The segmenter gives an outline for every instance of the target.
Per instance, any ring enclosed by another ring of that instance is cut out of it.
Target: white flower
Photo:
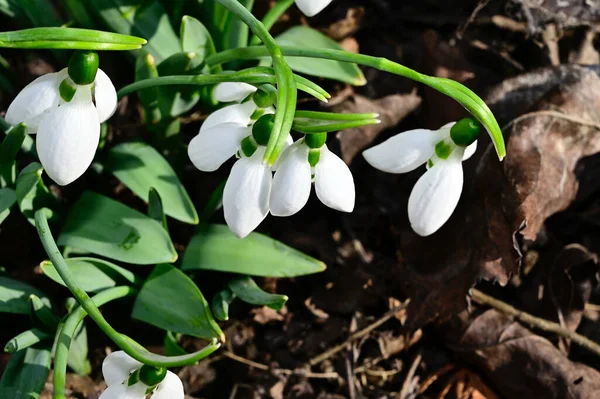
[[[463,175],[462,162],[472,156],[476,149],[476,140],[466,148],[455,144],[450,137],[450,131],[454,123],[450,123],[435,131],[423,129],[412,130],[399,134],[376,146],[363,152],[364,157],[373,167],[389,173],[404,173],[409,172],[424,164],[428,164],[428,170],[418,181],[414,187],[409,198],[408,207],[409,220],[414,231],[421,236],[427,236],[436,232],[450,217],[459,202],[463,186]]]
[[[127,383],[131,374],[135,372],[144,365],[122,351],[110,353],[105,359],[102,366],[102,372],[108,387],[102,394],[99,399],[145,399],[147,390],[152,388],[151,399],[184,399],[184,390],[182,382],[177,375],[167,370],[165,378],[155,387],[146,386],[141,380],[130,386]]]
[[[343,160],[333,153],[324,145],[317,150],[321,153],[313,171],[309,162],[309,151],[316,151],[309,148],[302,139],[287,148],[279,158],[270,197],[270,212],[276,216],[290,216],[301,210],[307,202],[309,197],[314,174],[315,189],[317,196],[321,202],[331,208],[345,212],[353,212],[355,200],[355,189],[353,177],[348,167]]]
[[[70,102],[66,102],[61,99],[59,88],[62,81],[69,76],[66,68],[59,72],[47,74],[36,79],[23,89],[9,106],[6,116],[7,122],[11,124],[26,123],[30,133],[38,133],[36,146],[39,158],[49,176],[60,185],[67,185],[82,175],[87,169],[93,160],[100,136],[100,124],[113,115],[117,105],[117,96],[116,91],[110,79],[102,70],[98,69],[95,81],[92,85],[78,86],[74,96]]]
[[[330,4],[333,0],[295,0],[297,6],[306,16],[311,17],[319,13]]]

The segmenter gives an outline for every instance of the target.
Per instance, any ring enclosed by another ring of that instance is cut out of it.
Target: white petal
[[[108,386],[117,385],[121,384],[129,377],[130,373],[139,368],[144,364],[132,358],[123,351],[116,351],[109,354],[104,360],[102,366],[102,372],[105,380]]]
[[[60,101],[59,87],[61,82],[67,75],[66,68],[65,70],[55,73],[50,73],[37,78],[23,89],[12,102],[7,111],[5,118],[7,122],[13,125],[23,122],[27,124],[29,133],[36,133],[42,118],[48,111],[57,107]]]
[[[463,173],[461,161],[462,154],[458,152],[457,156],[451,156],[448,160],[436,162],[418,181],[414,187],[409,198],[408,207],[408,214],[411,225],[414,231],[421,236],[427,236],[436,232],[450,217],[457,205],[462,191],[463,183]]]
[[[200,132],[211,128],[217,125],[225,123],[235,123],[246,126],[250,124],[251,120],[250,118],[256,109],[256,105],[253,101],[249,101],[243,104],[236,104],[224,107],[210,114],[201,126]]]
[[[312,183],[312,178],[311,167],[308,161],[308,155],[309,149],[305,144],[288,148],[289,154],[285,157],[285,161],[280,165],[274,176],[270,199],[270,210],[272,215],[279,216],[290,216],[301,210],[307,202],[310,194]]]
[[[301,139],[295,142],[294,142],[292,136],[288,135],[286,142],[279,156],[276,161],[272,166],[272,171],[277,171],[278,169],[285,160],[292,152],[292,146],[294,148],[302,144],[303,140]]]
[[[315,187],[316,193],[321,202],[327,206],[334,209],[345,212],[352,212],[355,204],[355,187],[353,177],[346,163],[336,155],[323,146],[321,149],[320,159],[315,168]]]
[[[231,231],[240,238],[245,237],[261,223],[268,214],[269,206],[269,199],[272,181],[272,174],[269,167],[261,161],[264,151],[257,150],[251,158],[242,158],[236,162],[232,169],[224,189],[223,198],[223,206],[225,219]]]
[[[122,384],[109,386],[101,395],[98,399],[144,399],[147,387],[141,381],[131,386],[121,385]]]
[[[100,123],[104,122],[112,116],[116,110],[117,106],[117,92],[110,78],[100,69],[98,69],[94,85],[94,94],[96,107],[99,117]]]
[[[417,129],[395,135],[384,142],[363,152],[363,155],[369,164],[378,169],[390,173],[403,173],[410,172],[426,162],[435,153],[435,146],[446,132],[442,129],[434,131],[425,129]]]
[[[476,152],[477,148],[477,141],[475,141],[464,150],[463,158],[462,159],[463,161],[467,160]]]
[[[151,397],[153,399],[184,399],[185,396],[183,384],[178,376],[170,371],[167,371],[167,374],[164,380],[160,383],[155,391]]]
[[[240,102],[253,93],[257,91],[257,88],[254,86],[246,83],[238,82],[226,82],[216,85],[214,91],[214,97],[217,101],[222,102]]]
[[[311,17],[317,14],[330,4],[332,0],[296,0],[296,5],[306,16]]]
[[[251,134],[251,128],[234,123],[224,123],[202,131],[195,137],[191,141],[188,148],[188,154],[192,162],[199,170],[207,172],[215,171],[225,162],[234,155],[240,148],[241,141],[247,136]]]
[[[60,185],[67,185],[79,177],[87,170],[93,159],[99,142],[100,132],[100,124],[97,111],[91,100],[91,91],[89,86],[81,86],[77,91],[71,102],[62,105],[48,113],[41,121],[39,128],[36,146],[39,158],[49,176]]]

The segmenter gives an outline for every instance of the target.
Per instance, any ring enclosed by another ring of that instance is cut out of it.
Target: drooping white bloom
[[[435,131],[423,129],[408,131],[397,135],[374,147],[363,152],[364,157],[373,167],[389,173],[407,173],[426,163],[428,171],[417,181],[409,197],[408,210],[409,220],[414,231],[421,236],[427,236],[436,232],[450,217],[459,202],[463,186],[463,175],[462,162],[473,155],[477,145],[476,141],[466,148],[455,144],[450,137],[450,131],[454,123],[450,123]]]
[[[62,81],[69,76],[66,68],[59,72],[47,74],[36,79],[23,89],[9,106],[6,116],[7,122],[11,124],[26,123],[29,133],[38,133],[36,147],[41,162],[49,176],[60,185],[67,185],[82,175],[87,169],[93,160],[100,136],[100,124],[113,115],[117,105],[117,96],[116,91],[110,79],[102,70],[98,69],[95,81],[92,85],[76,86],[76,91],[71,101],[66,102],[61,99],[59,88]]]
[[[167,370],[165,378],[155,387],[150,387],[141,381],[129,386],[128,381],[130,375],[141,368],[143,364],[132,358],[123,351],[118,351],[110,354],[105,358],[102,367],[102,372],[108,387],[101,395],[99,399],[144,399],[147,397],[146,393],[149,389],[153,390],[150,396],[151,399],[184,399],[184,390],[182,382],[177,375]]]
[[[295,0],[297,6],[306,16],[310,17],[314,16],[320,12],[330,4],[333,0]]]
[[[274,178],[270,198],[270,212],[276,216],[290,216],[301,210],[306,204],[310,195],[312,181],[314,180],[316,193],[321,202],[331,208],[345,212],[352,212],[355,204],[355,187],[352,175],[348,167],[343,160],[329,150],[325,144],[319,148],[319,160],[312,169],[309,159],[309,147],[300,139],[293,145],[287,148],[281,156]]]

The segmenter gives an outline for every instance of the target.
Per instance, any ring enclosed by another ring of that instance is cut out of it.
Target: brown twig
[[[513,125],[523,120],[538,116],[548,116],[553,117],[582,125],[587,126],[593,127],[600,130],[600,123],[568,115],[557,111],[549,110],[542,110],[528,113],[520,116],[510,121],[507,125],[503,127],[503,131],[507,129]]]
[[[410,299],[408,299],[401,305],[389,311],[376,321],[365,328],[354,333],[344,342],[331,348],[319,355],[309,360],[308,366],[314,366],[331,357],[341,351],[354,341],[365,336],[389,320],[396,314],[404,309],[408,306]]]
[[[489,306],[520,321],[538,329],[555,334],[568,339],[582,347],[600,356],[600,345],[593,341],[556,323],[540,318],[531,315],[519,310],[508,304],[502,301],[487,295],[476,289],[470,289],[470,296],[478,303]]]
[[[421,362],[422,358],[421,354],[418,354],[415,358],[408,372],[400,392],[397,397],[399,399],[404,399],[409,396],[410,390],[413,386],[413,382],[416,371],[418,367]]]

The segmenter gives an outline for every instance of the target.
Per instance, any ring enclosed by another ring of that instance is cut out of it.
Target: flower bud
[[[252,127],[252,135],[255,140],[257,144],[265,146],[268,144],[271,133],[273,129],[274,121],[274,114],[265,114],[258,119]]]
[[[59,93],[62,99],[66,102],[70,102],[74,96],[76,92],[77,88],[77,86],[73,81],[71,78],[68,77],[63,80],[59,86]]]
[[[258,146],[255,140],[252,136],[248,136],[242,140],[241,145],[241,150],[243,154],[247,157],[251,157],[256,151],[258,147]]]
[[[71,58],[68,67],[68,73],[71,79],[78,85],[88,85],[94,83],[99,65],[99,58],[97,52],[88,50],[84,51],[76,51]]]
[[[451,128],[450,132],[450,136],[454,143],[459,146],[463,147],[467,147],[477,140],[480,134],[482,125],[477,119],[471,118],[464,118],[455,123]]]
[[[255,103],[259,108],[266,108],[272,105],[273,104],[271,94],[267,92],[260,88],[253,94],[253,100]]]
[[[157,385],[164,380],[167,373],[167,368],[158,368],[153,366],[143,365],[139,371],[139,380],[143,382],[146,386],[152,387]]]
[[[310,166],[314,168],[316,166],[320,159],[320,149],[310,149],[308,155],[308,161],[310,165]]]

